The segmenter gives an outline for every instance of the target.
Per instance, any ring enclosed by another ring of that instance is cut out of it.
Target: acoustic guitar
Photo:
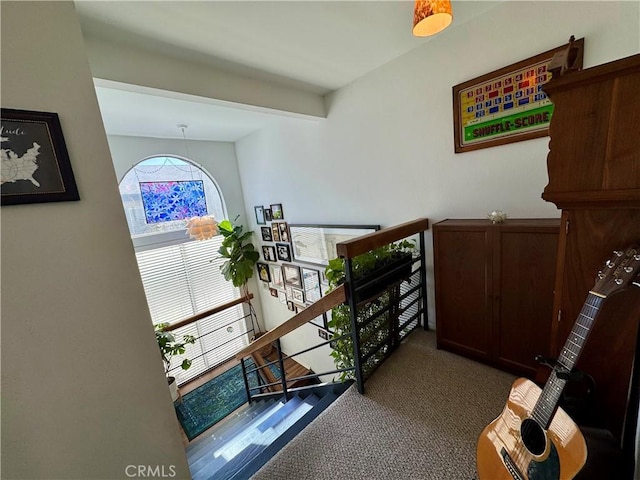
[[[558,405],[561,394],[570,374],[578,359],[600,309],[606,298],[633,284],[640,286],[640,246],[628,247],[625,251],[616,251],[599,272],[595,285],[589,292],[587,298],[547,382],[542,390],[533,382],[523,378],[518,379],[514,382],[502,414],[487,426],[480,435],[477,447],[477,469],[480,480],[572,480],[585,464],[587,455],[585,440],[578,427]]]

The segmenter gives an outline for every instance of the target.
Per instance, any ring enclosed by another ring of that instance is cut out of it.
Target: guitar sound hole
[[[538,423],[531,419],[525,419],[521,425],[521,436],[524,444],[531,453],[535,455],[540,455],[545,451],[546,443],[546,438],[543,429],[538,424]]]

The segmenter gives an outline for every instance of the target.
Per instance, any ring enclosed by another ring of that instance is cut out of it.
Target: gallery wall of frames
[[[305,265],[298,263],[294,257],[289,225],[285,218],[282,204],[272,204],[268,206],[255,206],[254,211],[259,230],[257,234],[261,242],[259,249],[262,259],[257,264],[258,278],[268,285],[271,297],[278,300],[285,307],[294,313],[298,313],[322,297],[328,288],[323,265]],[[325,314],[309,322],[328,332],[327,318]]]
[[[379,225],[344,226],[336,225],[290,224],[286,221],[282,204],[272,204],[268,206],[255,206],[254,211],[258,230],[257,235],[261,242],[259,249],[262,258],[257,264],[258,278],[268,286],[271,297],[293,312],[298,313],[320,299],[328,290],[329,286],[324,272],[329,260],[336,257],[335,244],[380,229]],[[330,311],[309,322],[329,333]]]

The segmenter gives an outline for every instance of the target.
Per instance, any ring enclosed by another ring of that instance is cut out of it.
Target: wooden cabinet
[[[550,126],[550,150],[547,160],[549,180],[542,197],[562,210],[563,230],[559,246],[556,293],[554,311],[559,320],[552,331],[553,354],[557,355],[564,344],[589,291],[593,287],[597,271],[614,250],[622,250],[631,243],[640,243],[640,114],[640,54],[553,79],[543,87],[555,106]],[[594,401],[589,417],[595,425],[609,429],[628,451],[633,451],[638,405],[638,326],[640,319],[640,288],[632,288],[606,299],[577,364],[578,368],[592,375],[596,384]]]
[[[560,219],[510,219],[500,224],[493,224],[488,220],[445,220],[433,225],[436,308],[436,331],[438,347],[485,362],[514,373],[534,377],[537,366],[535,356],[539,354],[547,356],[551,353],[551,338],[554,282]]]

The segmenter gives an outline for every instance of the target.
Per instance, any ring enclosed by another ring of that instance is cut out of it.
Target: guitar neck
[[[590,292],[559,356],[556,368],[562,371],[570,372],[577,362],[605,297],[594,293]],[[533,418],[538,421],[541,426],[548,428],[558,405],[559,400],[567,380],[558,377],[555,369],[551,374],[536,404],[532,413]]]

